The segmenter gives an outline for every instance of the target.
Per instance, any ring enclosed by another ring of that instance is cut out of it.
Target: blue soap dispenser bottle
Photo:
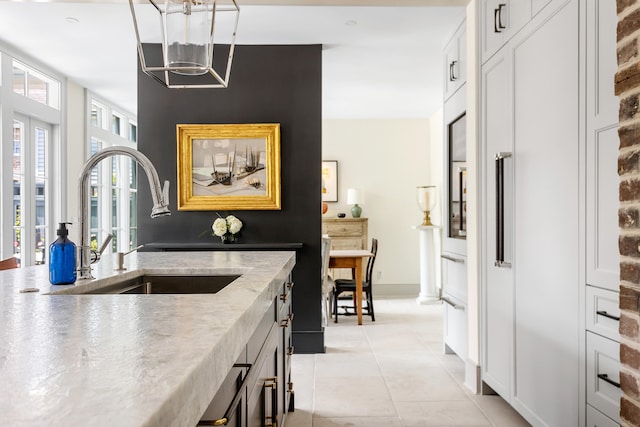
[[[71,223],[61,222],[57,231],[58,238],[50,245],[49,262],[49,279],[51,284],[56,285],[73,284],[76,280],[76,246],[72,241],[67,238],[68,232],[66,225]]]

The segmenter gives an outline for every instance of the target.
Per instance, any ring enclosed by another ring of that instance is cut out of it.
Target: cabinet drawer
[[[442,286],[443,292],[451,295],[466,304],[467,300],[467,272],[466,257],[455,254],[451,254],[444,252],[441,257],[442,259]]]
[[[341,222],[339,223],[323,223],[323,233],[327,234],[331,237],[362,237],[364,234],[364,222]]]
[[[587,420],[586,427],[619,427],[619,424],[607,417],[597,410],[589,405],[587,405]]]
[[[445,353],[455,352],[461,359],[465,360],[467,355],[467,320],[466,305],[451,295],[444,293],[443,300],[444,313],[443,317],[444,323],[444,335]]]
[[[587,402],[595,408],[599,410],[613,420],[619,423],[619,402],[621,394],[619,374],[620,370],[619,349],[619,343],[600,336],[591,332],[587,332],[587,341],[586,345],[587,351]]]
[[[589,286],[587,286],[586,295],[586,329],[616,341],[620,341],[619,328],[619,320],[620,315],[619,302],[619,293]]]

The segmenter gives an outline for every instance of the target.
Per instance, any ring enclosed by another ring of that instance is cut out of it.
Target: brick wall
[[[619,133],[620,143],[618,170],[620,178],[620,195],[619,224],[620,228],[619,245],[621,257],[621,275],[620,302],[621,314],[620,329],[621,337],[620,356],[622,365],[620,379],[623,395],[621,402],[621,426],[640,426],[640,110],[640,60],[639,49],[640,27],[640,0],[617,0],[618,23],[617,32],[617,47],[618,69],[615,79],[615,91],[620,99],[619,119],[620,123]]]

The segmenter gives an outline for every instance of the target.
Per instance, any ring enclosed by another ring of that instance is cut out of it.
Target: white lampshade
[[[361,189],[357,189],[351,188],[347,190],[347,204],[351,205],[360,204],[364,204],[365,202],[365,197],[364,193]]]

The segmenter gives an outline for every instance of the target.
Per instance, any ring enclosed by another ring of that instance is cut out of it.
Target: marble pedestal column
[[[437,271],[438,254],[436,248],[436,244],[439,240],[439,235],[440,227],[436,226],[426,226],[420,225],[415,227],[419,234],[420,254],[420,293],[416,300],[417,304],[424,304],[436,300],[440,297],[436,279],[437,278],[436,269]]]

